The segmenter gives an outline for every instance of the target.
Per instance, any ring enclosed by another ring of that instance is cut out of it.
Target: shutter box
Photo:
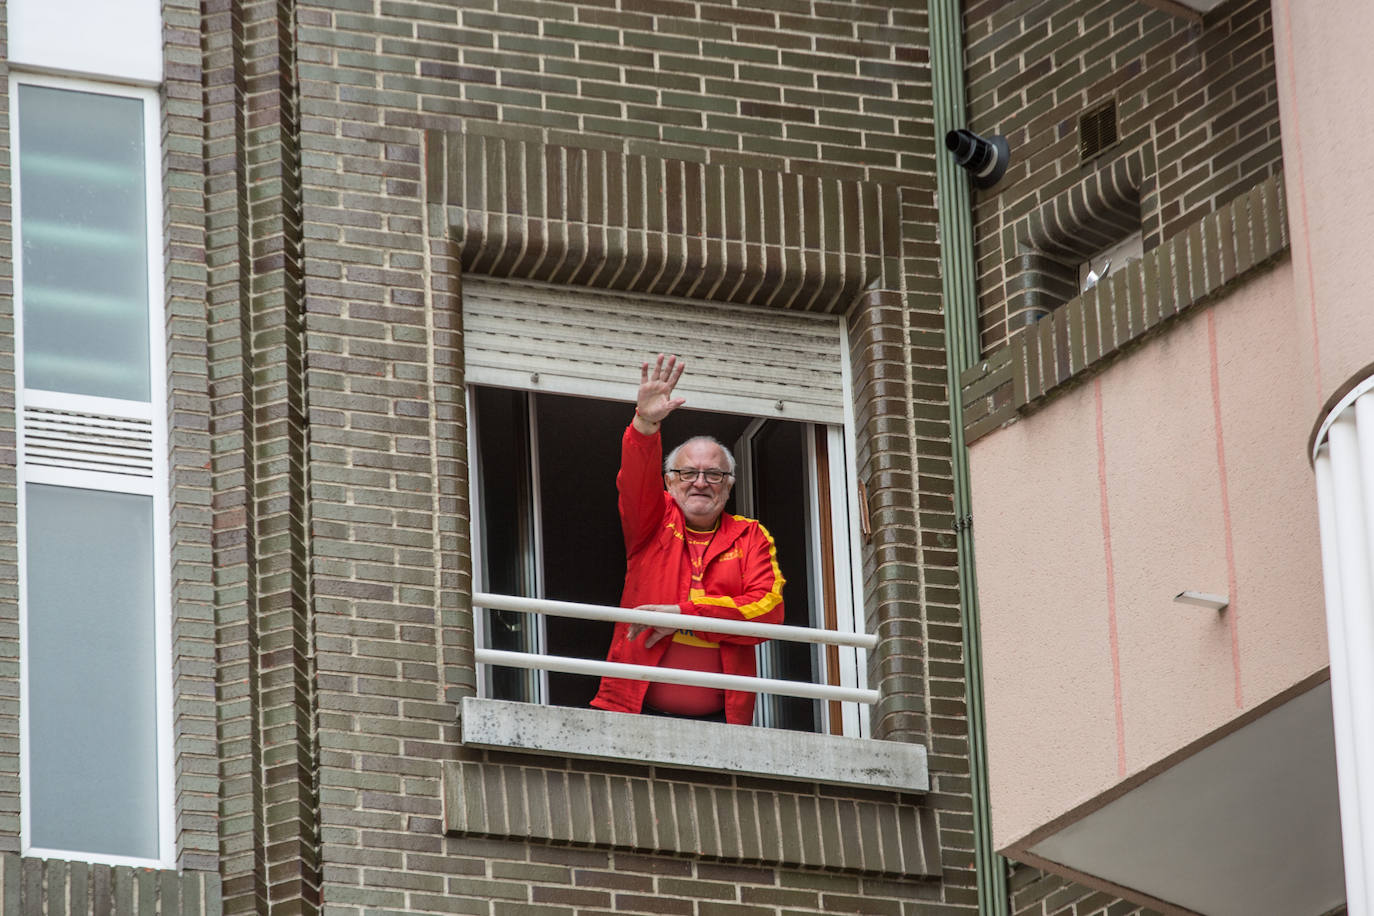
[[[676,391],[694,409],[840,425],[844,423],[844,329],[841,318],[702,301],[598,291],[479,277],[464,277],[462,285],[466,381],[474,384],[634,402],[638,381],[638,365],[660,353],[675,353],[687,361],[687,371]]]

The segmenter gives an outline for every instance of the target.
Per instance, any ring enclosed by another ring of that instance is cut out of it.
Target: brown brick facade
[[[743,916],[786,912],[934,914],[976,912],[963,656],[961,651],[925,6],[771,0],[740,6],[706,0],[206,0],[165,0],[164,176],[175,607],[178,875],[19,860],[17,674],[8,670],[0,764],[3,911],[66,899],[72,912],[565,914],[602,911]],[[932,790],[921,796],[834,787],[477,751],[459,745],[455,701],[476,692],[461,296],[463,275],[490,275],[836,314],[848,319],[858,469],[873,527],[861,556],[865,626],[880,638],[868,671],[876,736],[928,747]],[[1092,178],[1069,159],[1059,122],[1106,90],[1122,96],[1124,151],[1140,154],[1127,182],[1154,241],[1163,241],[1278,171],[1271,84],[1265,14],[1245,2],[1203,28],[1125,0],[1095,6],[989,2],[968,5],[971,126],[1013,136],[1014,172],[976,208],[985,346],[1002,344],[1017,318],[1003,303],[1016,275],[1004,246],[1036,236],[1060,196]],[[591,805],[648,794],[623,825],[535,823],[529,798],[578,777]],[[1015,913],[1137,911],[1024,868],[1013,881]],[[1205,108],[1227,142],[1199,145],[1189,86],[1218,67],[1236,75]],[[0,525],[1,632],[17,641],[15,527]],[[12,427],[0,435],[0,508],[15,509]],[[1009,404],[987,375],[965,378],[971,424],[992,422],[971,393]],[[1044,63],[1055,54],[1081,59],[1062,88]],[[1015,103],[996,88],[1011,73],[1022,88]],[[8,171],[0,171],[0,205],[8,206]],[[1167,85],[1171,105],[1143,102]],[[5,247],[0,291],[12,292]],[[647,817],[672,811],[673,831]],[[1106,31],[1078,23],[1101,13]],[[12,404],[13,373],[0,375]]]
[[[1032,282],[1025,259],[1041,253],[1071,268],[1074,289],[1083,251],[1046,251],[1015,229],[1018,223],[1057,199],[1085,202],[1094,173],[1134,156],[1144,163],[1129,202],[1147,250],[1171,239],[1206,215],[1282,169],[1269,4],[1261,0],[1225,3],[1204,18],[1182,16],[1133,0],[1053,4],[1031,0],[984,0],[966,5],[965,18],[970,129],[1008,136],[1012,163],[998,187],[977,196],[975,226],[982,347],[988,354],[1043,313],[1071,297],[1072,291]],[[1086,162],[1080,160],[1078,119],[1109,100],[1116,102],[1119,141]],[[1086,221],[1112,225],[1109,207]]]
[[[850,310],[859,291],[876,284],[898,290],[899,208],[896,187],[877,183],[624,153],[616,141],[600,146],[545,144],[538,131],[473,120],[459,133],[425,135],[426,160],[432,232],[441,227],[454,246],[462,272],[569,285],[830,313]]]
[[[1005,133],[1011,148],[1011,167],[996,188],[976,194],[974,223],[981,358],[961,378],[966,441],[971,442],[1032,411],[1054,396],[1286,256],[1288,243],[1269,3],[1231,0],[1203,17],[1172,3],[983,0],[965,5],[969,127],[983,134]],[[1011,863],[1009,912],[1017,916],[1095,916],[1154,912],[1030,865]],[[1086,291],[1080,289],[1079,264],[1135,231],[1141,234],[1145,257]],[[1118,139],[1096,155],[1081,158],[1079,118],[1107,102],[1115,102]]]
[[[962,383],[966,438],[970,443],[1036,408],[1051,395],[1077,382],[1109,360],[1269,266],[1288,252],[1288,227],[1283,181],[1278,178],[1267,180],[1165,243],[1147,252],[1143,258],[1066,303],[964,373]]]
[[[1104,892],[1086,889],[1061,877],[1030,866],[1017,865],[1009,884],[1011,897],[1009,912],[1014,916],[1154,916],[1155,911],[1120,900]]]
[[[313,639],[305,519],[307,515],[301,275],[302,238],[294,65],[290,46],[291,8],[273,3],[223,3],[206,10],[207,204],[209,278],[212,458],[219,674],[220,850],[226,912],[260,912],[270,905],[291,905],[297,912],[312,912],[320,905],[317,815]]]
[[[295,9],[300,134],[304,359],[302,377],[307,423],[307,586],[299,629],[314,636],[317,691],[295,707],[317,717],[316,748],[276,726],[270,698],[258,699],[260,754],[267,769],[272,736],[317,759],[323,902],[340,910],[395,905],[417,911],[559,911],[567,891],[542,891],[541,845],[517,844],[512,863],[490,860],[470,882],[462,853],[475,841],[443,834],[439,800],[443,760],[480,762],[455,744],[452,699],[472,691],[465,455],[461,380],[460,275],[473,272],[808,309],[843,310],[876,281],[851,323],[861,474],[868,482],[876,539],[866,567],[866,608],[885,648],[875,655],[871,679],[885,684],[876,730],[895,739],[927,740],[930,667],[922,649],[923,569],[953,555],[921,557],[911,543],[940,538],[948,482],[931,476],[929,503],[916,500],[910,391],[920,371],[908,345],[911,309],[923,301],[905,289],[932,261],[904,256],[903,239],[930,238],[915,202],[931,200],[930,175],[896,171],[916,161],[898,135],[920,130],[919,110],[893,78],[917,74],[919,22],[885,10],[812,16],[671,4],[639,11],[547,4],[486,9],[383,3],[380,14],[304,3]],[[266,192],[263,219],[254,216],[258,161],[273,161],[274,108],[254,109],[251,79],[245,87],[246,242],[252,257],[252,317],[236,326],[259,389],[277,364],[291,390],[290,348],[272,358],[272,301],[290,329],[290,237]],[[309,881],[277,876],[271,837],[303,835],[292,805],[274,805],[269,784],[249,832],[268,837],[252,879],[227,901],[306,892]],[[257,445],[257,531],[281,504],[262,489],[268,478],[289,486],[291,443]],[[730,898],[734,905],[799,902],[783,861],[746,878],[766,889]],[[955,786],[967,764],[957,752],[942,760],[942,793],[922,816],[957,817],[967,803]],[[704,877],[672,885],[683,861],[649,887],[699,909],[723,893]],[[892,908],[901,898],[966,902],[963,892],[910,878],[883,886]],[[288,662],[286,632],[259,626],[258,666]],[[271,31],[244,18],[244,55],[270,93],[272,65],[255,64],[250,37]],[[270,434],[264,419],[292,416],[289,398],[277,412],[254,406],[256,436]],[[614,905],[632,912],[673,905],[627,894]],[[620,46],[608,46],[605,16],[623,21]],[[442,217],[427,218],[424,195],[443,192]],[[794,795],[760,787],[752,796],[779,806]],[[654,59],[638,42],[659,43],[657,71],[639,68]],[[855,876],[833,886],[853,895],[867,879]],[[922,363],[943,374],[943,354],[926,352]],[[648,93],[659,111],[647,119],[638,104]],[[802,31],[808,55],[765,45],[797,45]],[[854,869],[829,853],[827,871]],[[938,454],[940,435],[923,426],[930,448]]]
[[[450,835],[529,840],[662,855],[702,856],[709,860],[909,878],[938,877],[940,858],[933,814],[916,795],[787,782],[748,773],[715,778],[681,769],[614,766],[608,773],[604,762],[572,761],[557,767],[545,758],[534,758],[519,766],[501,759],[452,764],[445,769],[445,829]]]
[[[0,856],[0,903],[6,916],[24,916],[43,913],[102,914],[121,916],[150,913],[204,914],[211,916],[220,913],[220,879],[214,871],[192,871],[152,870],[123,866],[115,867],[54,859],[43,860],[7,853]]]

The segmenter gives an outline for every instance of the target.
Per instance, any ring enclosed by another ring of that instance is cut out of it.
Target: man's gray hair
[[[665,458],[663,467],[665,475],[670,469],[675,468],[679,454],[684,447],[697,443],[707,443],[712,444],[720,448],[727,460],[729,474],[734,475],[736,468],[736,461],[730,449],[712,436],[704,435],[690,438],[675,447]]]

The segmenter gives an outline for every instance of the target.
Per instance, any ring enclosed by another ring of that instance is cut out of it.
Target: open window
[[[704,303],[589,294],[541,286],[466,280],[464,290],[472,493],[475,591],[617,606],[624,580],[624,550],[616,507],[615,481],[623,432],[632,415],[637,361],[657,352],[679,352],[690,364],[679,391],[690,399],[664,425],[664,450],[693,435],[708,434],[731,446],[738,460],[736,485],[727,511],[759,518],[774,537],[784,578],[785,623],[853,632],[856,625],[852,524],[851,450],[847,446],[841,324],[834,317],[790,315]],[[599,660],[606,658],[612,624],[497,610],[479,610],[476,623],[479,646]],[[855,649],[770,641],[758,647],[760,676],[861,687],[863,666]],[[480,688],[486,697],[586,707],[597,689],[596,677],[483,665]],[[866,715],[854,704],[759,694],[757,724],[821,733],[860,735]]]

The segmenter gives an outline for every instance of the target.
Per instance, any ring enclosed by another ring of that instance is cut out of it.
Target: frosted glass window
[[[153,503],[149,496],[31,484],[26,486],[27,684],[31,846],[44,849],[152,858],[159,856]]]
[[[149,285],[143,101],[133,98],[22,84],[18,88],[20,219],[22,270],[23,372],[27,388],[141,401],[150,401]]]

